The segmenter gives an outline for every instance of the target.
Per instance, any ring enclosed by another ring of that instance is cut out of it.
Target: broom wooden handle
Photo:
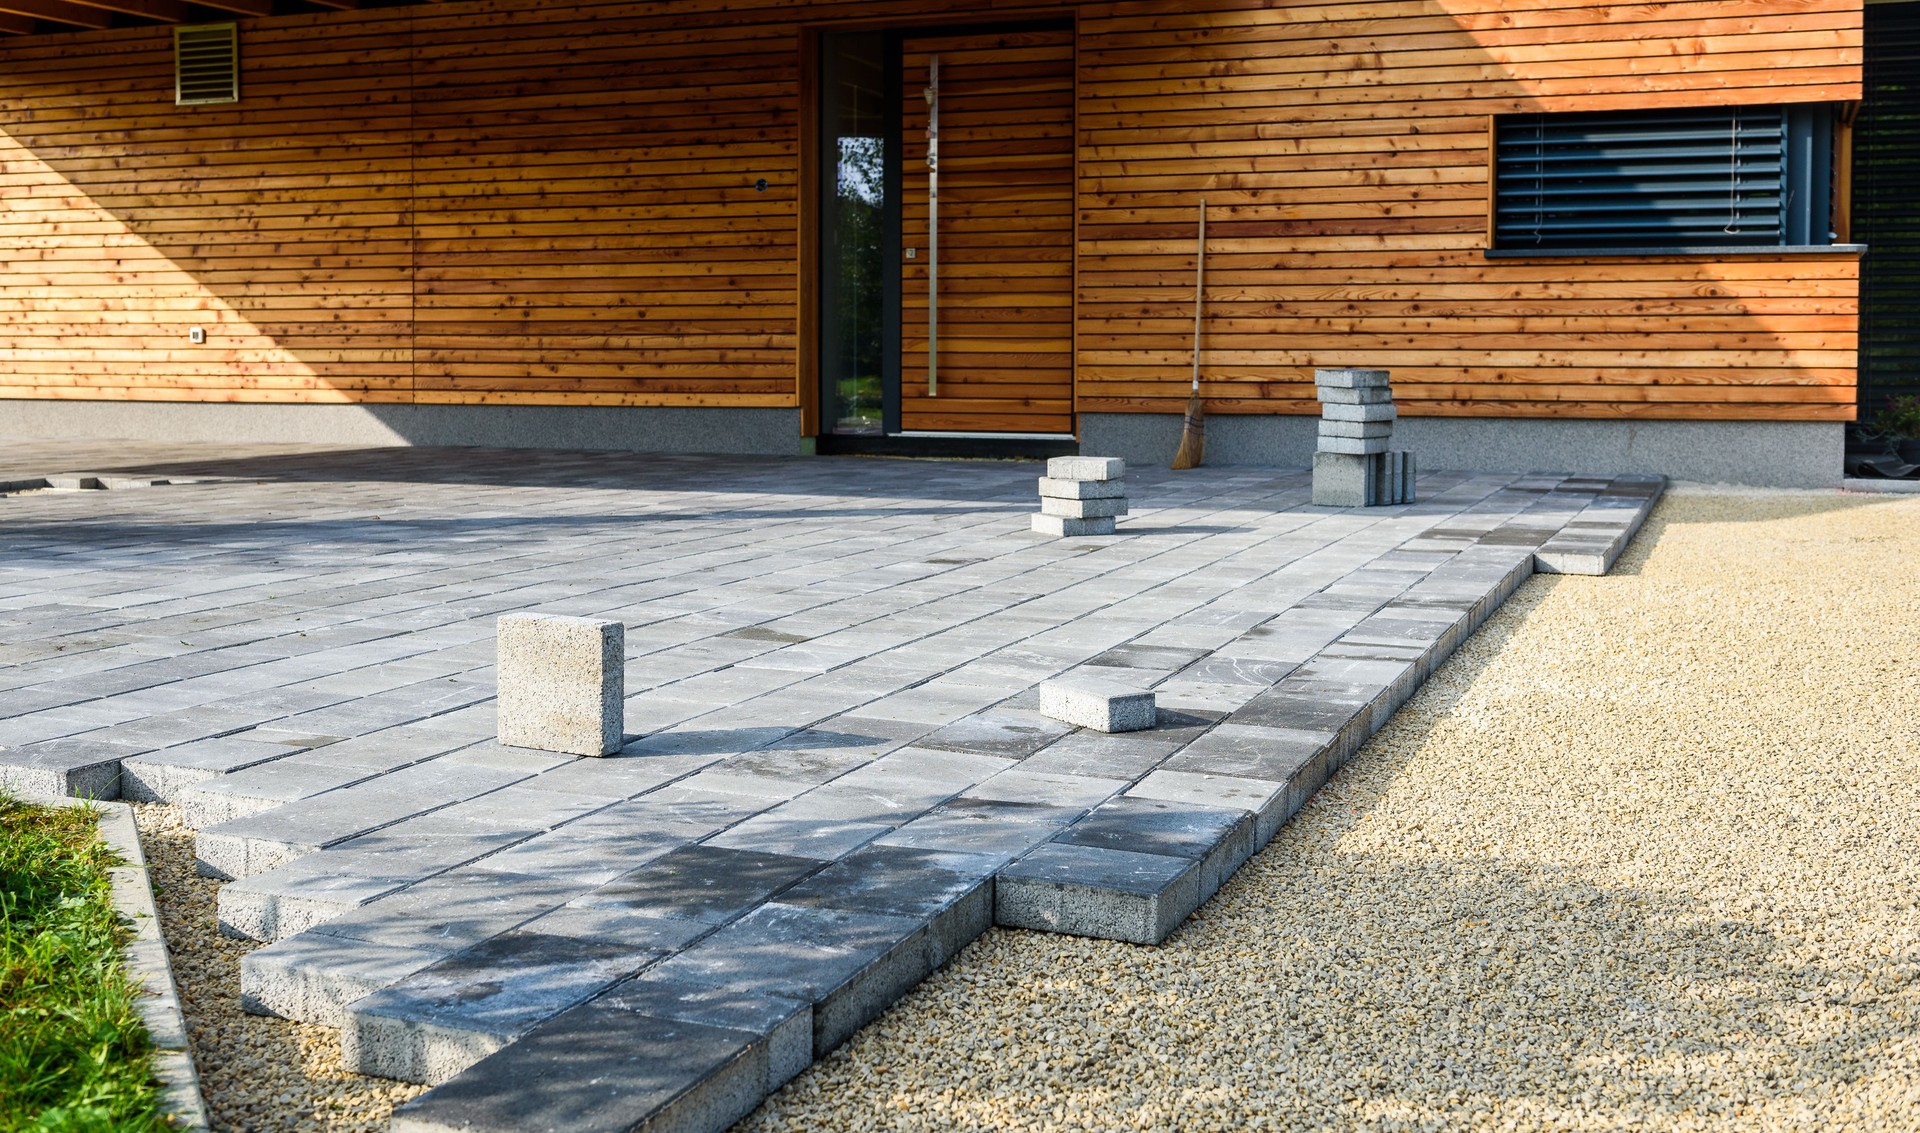
[[[1192,366],[1192,390],[1197,393],[1200,387],[1200,349],[1204,284],[1204,268],[1206,244],[1206,202],[1202,198],[1199,203],[1199,217],[1196,254],[1196,281],[1194,311],[1193,349]]]

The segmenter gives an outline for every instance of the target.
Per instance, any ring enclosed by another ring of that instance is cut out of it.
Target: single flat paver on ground
[[[8,498],[0,590],[0,777],[36,789],[177,800],[198,831],[201,869],[222,878],[221,927],[271,944],[242,963],[248,1009],[341,1027],[349,1067],[442,1085],[395,1114],[396,1129],[722,1127],[873,1017],[994,922],[1155,944],[1177,929],[1531,572],[1606,570],[1658,496],[1659,480],[1435,473],[1421,479],[1418,504],[1356,511],[1311,507],[1307,472],[1263,469],[1134,470],[1117,538],[1049,539],[1030,532],[1033,465],[722,459],[384,450],[117,458],[199,484]],[[521,611],[610,620],[624,626],[626,738],[613,755],[582,759],[500,746],[492,699],[494,618]],[[1152,692],[1152,726],[1110,735],[1043,714],[1041,685],[1056,678]]]

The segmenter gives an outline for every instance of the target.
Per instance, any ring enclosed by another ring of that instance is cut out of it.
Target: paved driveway
[[[177,801],[198,828],[201,869],[223,879],[222,927],[272,944],[249,956],[242,979],[252,1009],[341,1026],[348,1064],[369,1073],[444,1084],[398,1113],[396,1128],[628,1128],[652,1114],[720,1128],[859,1027],[994,921],[1149,942],[1165,936],[1271,834],[1533,569],[1605,569],[1651,505],[1658,481],[1450,474],[1423,477],[1418,504],[1353,512],[1308,506],[1305,473],[1264,468],[1134,473],[1132,510],[1115,538],[1051,539],[1029,532],[1036,464],[735,459],[453,450],[122,452],[16,447],[4,477],[26,485],[60,471],[98,472],[107,490],[30,491],[0,500],[0,776],[15,787]],[[625,622],[628,742],[616,757],[577,760],[493,743],[493,618],[527,609]],[[1160,725],[1126,736],[1081,732],[1037,712],[1039,682],[1082,667],[1157,691]]]

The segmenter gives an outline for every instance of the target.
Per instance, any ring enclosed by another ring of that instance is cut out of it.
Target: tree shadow
[[[734,494],[738,493],[864,495],[893,492],[912,497],[957,500],[994,500],[1013,492],[1029,497],[1040,465],[1034,462],[893,461],[846,457],[725,456],[604,452],[580,450],[399,447],[321,449],[287,446],[278,451],[227,451],[210,444],[204,457],[179,458],[179,445],[163,448],[164,456],[144,455],[136,444],[114,456],[101,455],[94,445],[75,445],[75,455],[42,459],[84,460],[85,468],[45,467],[30,471],[39,475],[75,471],[170,479],[206,478],[273,483],[401,483],[625,491],[640,490]]]

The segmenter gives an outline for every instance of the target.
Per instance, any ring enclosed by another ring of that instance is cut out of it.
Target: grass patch
[[[165,1130],[152,1069],[152,1043],[134,1003],[139,993],[124,970],[120,948],[128,933],[112,907],[109,868],[119,862],[96,837],[97,814],[90,808],[30,806],[0,794],[0,1132],[77,1133]]]

